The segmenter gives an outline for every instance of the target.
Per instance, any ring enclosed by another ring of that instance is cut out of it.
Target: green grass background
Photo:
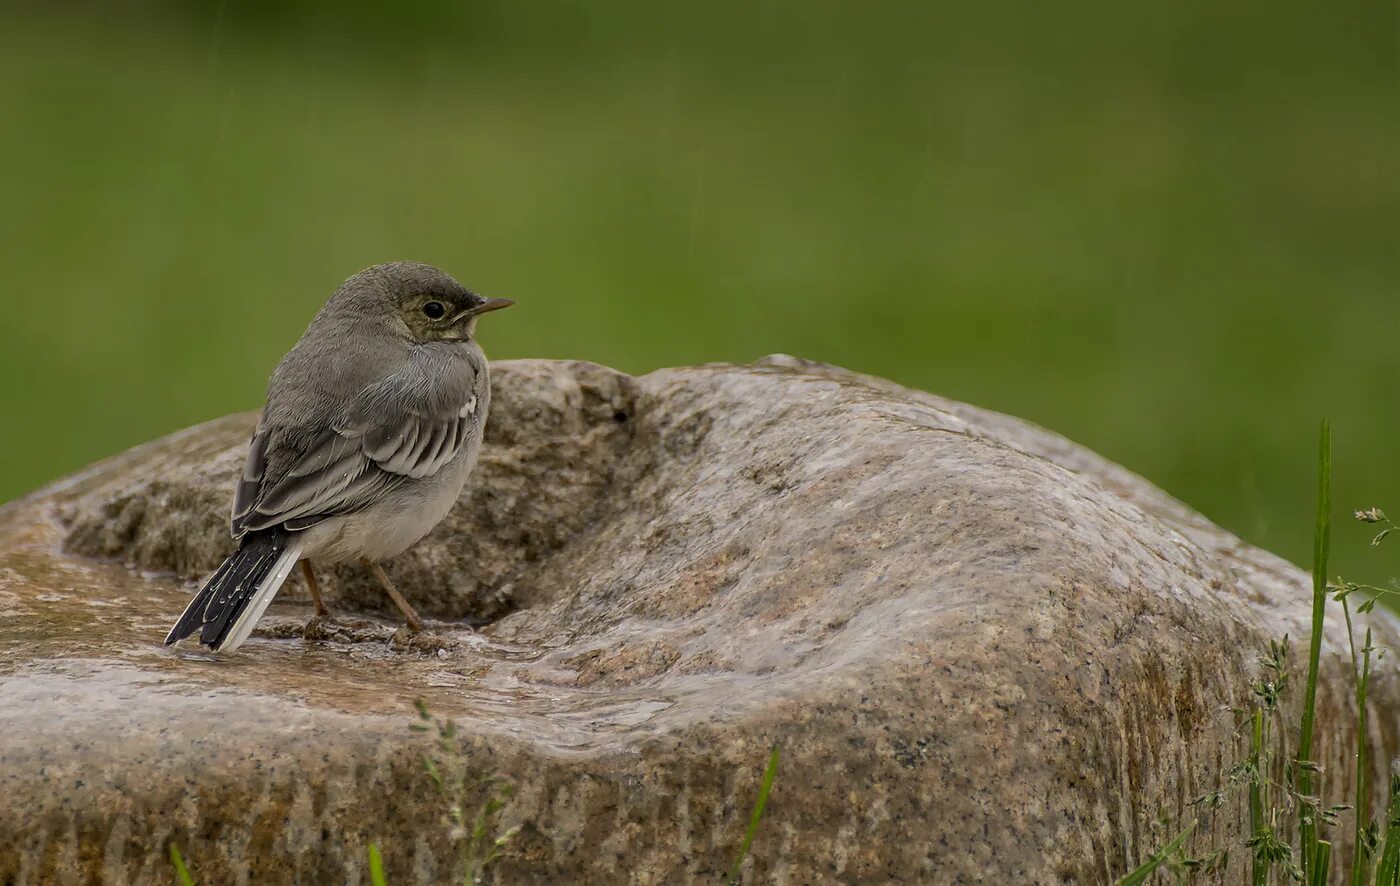
[[[1400,202],[1397,4],[1384,2],[984,3],[721,0],[714,2],[416,2],[394,7],[317,2],[188,4],[133,1],[8,7],[0,14],[0,423],[0,501],[96,459],[184,425],[259,405],[267,374],[338,281],[367,264],[403,257],[439,263],[479,291],[516,298],[520,307],[482,323],[492,357],[587,358],[631,371],[784,352],[826,360],[1040,422],[1138,471],[1239,534],[1301,563],[1308,560],[1317,422],[1335,420],[1338,505],[1400,507]],[[1400,571],[1397,555],[1365,550],[1363,528],[1343,524],[1336,544],[1338,569],[1375,580]]]

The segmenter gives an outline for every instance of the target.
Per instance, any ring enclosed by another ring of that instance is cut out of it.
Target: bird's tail
[[[300,534],[277,527],[245,535],[239,549],[224,562],[199,591],[165,639],[165,645],[171,645],[199,630],[201,643],[216,651],[233,651],[245,641],[298,560],[302,549]]]

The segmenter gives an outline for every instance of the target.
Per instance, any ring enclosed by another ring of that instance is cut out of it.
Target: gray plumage
[[[415,262],[375,266],[348,279],[333,295],[271,376],[265,405],[234,498],[231,529],[241,547],[206,584],[166,639],[167,645],[201,629],[201,641],[218,650],[240,646],[298,559],[341,562],[359,559],[373,563],[396,555],[416,542],[443,518],[458,496],[478,454],[490,399],[489,366],[473,335],[478,315],[511,303],[476,295],[436,268]],[[386,588],[414,623],[415,615],[390,586]]]

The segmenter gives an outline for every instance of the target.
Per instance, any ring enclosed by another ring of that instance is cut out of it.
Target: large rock
[[[500,824],[522,829],[492,870],[499,882],[655,883],[719,879],[735,855],[770,746],[783,747],[775,789],[746,870],[752,882],[1100,882],[1127,870],[1167,836],[1159,819],[1194,817],[1188,799],[1211,788],[1241,753],[1230,708],[1248,706],[1257,653],[1270,637],[1305,637],[1310,589],[1299,570],[1219,530],[1149,484],[1057,436],[1023,422],[833,368],[773,357],[757,366],[672,369],[637,378],[583,363],[499,363],[488,441],[476,476],[447,522],[388,568],[410,599],[436,620],[426,637],[395,632],[392,611],[358,570],[339,569],[325,583],[343,622],[301,633],[308,611],[293,584],[243,651],[222,657],[159,645],[196,579],[229,551],[225,513],[254,417],[242,414],[202,425],[129,452],[0,510],[0,882],[150,883],[168,878],[167,844],[178,843],[204,883],[366,882],[365,844],[380,844],[392,883],[443,882],[460,864],[419,757],[428,739],[407,729],[415,696],[458,722],[471,774],[499,773],[516,786]],[[1338,793],[1348,789],[1349,693],[1336,623],[1329,626],[1318,757]],[[1400,681],[1389,658],[1372,691],[1373,743],[1400,748]],[[1232,800],[1194,848],[1238,837],[1246,811]],[[1400,647],[1396,620],[1376,617],[1380,644]]]

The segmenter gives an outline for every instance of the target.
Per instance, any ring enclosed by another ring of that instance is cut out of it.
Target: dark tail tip
[[[290,533],[279,527],[248,534],[242,540],[239,549],[220,566],[191,601],[164,640],[166,646],[173,645],[199,630],[201,643],[213,648],[218,646],[287,547]]]

